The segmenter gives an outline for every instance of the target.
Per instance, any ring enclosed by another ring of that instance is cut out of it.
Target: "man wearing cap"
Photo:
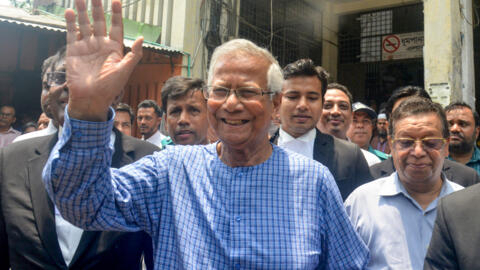
[[[372,109],[366,105],[360,102],[357,102],[352,105],[353,113],[353,119],[347,132],[347,137],[361,148],[376,156],[380,160],[386,160],[389,156],[382,152],[372,148],[370,144],[370,141],[372,137],[374,123],[377,116],[376,112]],[[368,160],[367,156],[364,151],[364,154]]]
[[[380,112],[377,117],[376,127],[377,129],[377,133],[372,139],[370,143],[370,144],[373,148],[386,154],[390,154],[390,150],[387,137],[388,135],[387,128],[388,130],[388,122],[386,114],[384,111],[380,111]]]

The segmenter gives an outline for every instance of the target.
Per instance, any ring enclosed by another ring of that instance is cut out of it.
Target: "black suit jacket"
[[[460,185],[466,187],[473,185],[480,182],[480,178],[476,171],[473,169],[460,163],[451,160],[445,159],[443,167],[443,173],[446,175],[447,179]],[[372,166],[370,168],[371,173],[374,179],[376,179],[391,175],[395,170],[392,157]]]
[[[358,146],[347,141],[336,138],[330,135],[321,133],[317,128],[314,145],[313,158],[327,167],[334,177],[343,199],[344,201],[352,191],[361,185],[366,183],[372,180],[367,162],[366,161],[363,154]],[[278,137],[278,132],[271,138],[271,142],[277,143]]]
[[[51,150],[57,141],[57,134],[55,134],[14,143],[0,150],[0,269],[8,269],[9,265],[14,269],[67,269],[58,243],[55,224],[54,206],[45,189],[42,179],[42,170],[46,163]],[[144,250],[147,254],[147,264],[152,265],[152,240],[145,232],[126,233],[122,232],[108,232],[84,231],[79,244],[68,269],[140,269],[141,256]],[[151,144],[122,134],[115,129],[116,138],[114,154],[112,158],[112,167],[118,167],[131,163],[136,160],[159,149]]]
[[[464,269],[468,270],[473,269],[480,269],[480,258],[479,254],[480,238],[480,217],[479,213],[480,197],[480,185],[478,184],[465,189],[455,192],[441,199],[440,203],[437,209],[437,216],[434,227],[430,244],[425,261],[424,269]]]

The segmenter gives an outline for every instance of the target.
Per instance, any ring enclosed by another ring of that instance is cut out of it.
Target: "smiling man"
[[[162,141],[162,146],[170,144],[188,145],[207,144],[208,142],[207,134],[208,130],[207,113],[207,103],[202,91],[205,86],[203,80],[199,79],[178,76],[170,78],[166,81],[161,93],[162,97],[162,107],[166,124],[167,131],[171,139]]]
[[[63,47],[53,56],[44,61],[41,77],[45,79],[42,92],[42,107],[59,127],[60,132],[54,130],[56,134],[41,134],[10,145],[0,150],[0,188],[2,200],[0,204],[0,269],[61,269],[128,269],[137,270],[141,269],[142,252],[145,256],[148,269],[152,269],[151,239],[145,232],[101,232],[85,231],[66,221],[48,196],[42,181],[42,170],[48,159],[49,155],[62,132],[69,129],[64,125],[65,109],[69,96],[65,73],[65,63],[66,51]],[[124,135],[115,129],[107,141],[114,154],[110,164],[114,167],[123,166],[159,149],[152,144]]]
[[[365,156],[370,166],[374,164],[378,163],[382,160],[386,160],[390,157],[384,153],[373,148],[370,144],[377,115],[375,111],[371,108],[364,104],[360,102],[356,102],[352,105],[353,113],[353,119],[347,132],[347,136],[349,140],[358,145],[362,149]],[[374,162],[371,161],[373,158]]]
[[[276,143],[280,146],[293,151],[320,162],[329,168],[335,179],[344,200],[355,188],[371,180],[367,163],[358,147],[351,143],[320,132],[315,128],[322,111],[322,96],[327,84],[328,73],[321,67],[315,65],[311,59],[302,59],[286,66],[283,73],[285,80],[282,89],[282,102],[279,110],[281,122],[281,127],[278,133],[271,138],[272,142]]]
[[[347,136],[346,134],[352,120],[352,102],[353,98],[347,87],[338,83],[330,83],[327,87],[324,96],[324,102],[320,120],[317,124],[317,128],[324,133],[329,134],[343,140],[347,140]]]
[[[393,113],[390,120],[391,124],[389,128],[392,156],[397,171],[387,177],[381,178],[358,188],[349,196],[345,202],[346,209],[355,228],[369,248],[371,256],[367,269],[423,269],[423,265],[432,233],[439,198],[463,188],[459,185],[448,180],[442,172],[442,167],[448,152],[448,143],[449,137],[448,124],[443,110],[440,105],[423,98],[411,98],[402,103]]]
[[[76,27],[74,10],[66,10],[68,49],[71,53],[67,60],[70,95],[70,102],[67,110],[67,127],[44,171],[45,185],[64,217],[85,229],[98,230],[146,231],[154,239],[155,269],[363,269],[368,260],[368,250],[353,229],[343,208],[340,194],[328,169],[319,163],[271,144],[267,138],[272,114],[279,105],[283,80],[281,70],[275,58],[267,51],[246,40],[240,39],[232,40],[215,49],[210,62],[208,85],[202,92],[207,100],[207,115],[210,126],[216,131],[219,141],[213,144],[169,147],[126,167],[115,169],[108,167],[111,154],[108,145],[112,122],[110,105],[140,59],[142,39],[136,39],[129,54],[123,57],[121,4],[118,0],[112,3],[112,31],[107,39],[101,1],[93,1],[94,27],[89,26],[85,2],[76,0],[80,27]],[[97,56],[96,67],[92,68],[89,60],[92,55]],[[77,52],[86,46],[90,49],[81,58]],[[85,78],[95,78],[85,85]]]
[[[469,105],[463,102],[455,102],[448,105],[445,109],[450,128],[450,147],[449,145],[450,154],[449,158],[472,168],[476,170],[480,175],[480,151],[476,145],[476,141],[480,131],[480,119],[478,113],[473,111]]]

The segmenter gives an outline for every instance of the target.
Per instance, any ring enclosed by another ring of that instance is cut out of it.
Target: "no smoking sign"
[[[384,51],[388,53],[393,53],[398,50],[401,44],[400,42],[400,38],[398,36],[394,35],[391,35],[384,38],[382,46]]]

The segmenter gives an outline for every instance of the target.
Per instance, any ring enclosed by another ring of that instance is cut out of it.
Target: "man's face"
[[[406,185],[420,186],[424,184],[431,184],[440,179],[440,175],[442,170],[444,160],[448,155],[448,141],[438,149],[434,149],[422,146],[422,143],[416,142],[413,147],[405,149],[398,142],[394,142],[391,146],[391,152],[396,170],[397,169],[400,181]],[[406,138],[413,139],[436,138],[443,138],[442,133],[442,126],[441,121],[437,115],[432,113],[409,116],[396,122],[394,128],[394,139]]]
[[[450,151],[454,153],[468,153],[473,150],[475,143],[479,133],[480,127],[475,127],[475,123],[472,111],[467,108],[459,108],[446,112],[447,119],[450,127]]]
[[[315,76],[296,76],[288,79],[284,81],[282,92],[282,99],[279,111],[282,125],[282,129],[295,138],[300,137],[315,127],[322,112],[322,102],[321,81]]]
[[[166,120],[166,127],[170,137],[175,144],[185,145],[208,144],[207,134],[208,128],[206,102],[202,92],[200,90],[194,91],[191,90],[184,95],[176,99],[168,99],[165,118]]]
[[[48,127],[49,121],[50,120],[45,113],[42,113],[39,118],[37,122],[38,130],[40,130],[44,129]]]
[[[65,64],[64,60],[57,63],[55,69],[48,70],[45,74],[44,78],[42,78],[42,85],[41,104],[42,108],[46,115],[61,125],[63,125],[64,117],[64,110],[68,102],[69,95],[67,86],[65,80]],[[50,80],[48,81],[47,79],[50,75]]]
[[[346,132],[351,122],[352,114],[351,104],[347,95],[343,91],[336,89],[330,89],[326,91],[324,97],[324,101],[322,113],[320,121],[322,131],[331,135],[342,139],[346,139]]]
[[[9,129],[14,122],[16,121],[15,114],[15,110],[13,107],[7,106],[2,106],[0,109],[0,128],[5,129]]]
[[[118,129],[118,130],[126,135],[131,136],[131,131],[132,125],[130,119],[131,121],[130,115],[128,112],[122,111],[116,111],[114,121],[114,127]]]
[[[358,111],[353,113],[353,120],[347,132],[347,135],[350,140],[361,148],[368,149],[372,135],[373,125],[372,120],[366,112],[362,111]]]
[[[150,138],[153,134],[157,132],[159,124],[161,123],[161,117],[160,117],[155,113],[155,109],[153,107],[145,108],[147,107],[143,108],[139,108],[137,114],[137,124],[139,128],[140,132],[144,137],[146,139]]]
[[[387,135],[388,125],[388,121],[385,119],[378,119],[376,125],[379,137],[386,137]]]
[[[268,132],[273,111],[280,102],[280,96],[276,95],[271,99],[269,95],[259,96],[250,100],[244,101],[240,101],[233,92],[223,101],[208,99],[207,103],[208,115],[208,120],[210,124],[223,144],[238,149],[256,149],[268,141]],[[213,86],[221,86],[233,89],[237,89],[243,87],[254,87],[264,89],[263,91],[267,91],[267,73],[270,63],[262,57],[231,53],[221,57],[217,62],[214,71],[212,83]]]

